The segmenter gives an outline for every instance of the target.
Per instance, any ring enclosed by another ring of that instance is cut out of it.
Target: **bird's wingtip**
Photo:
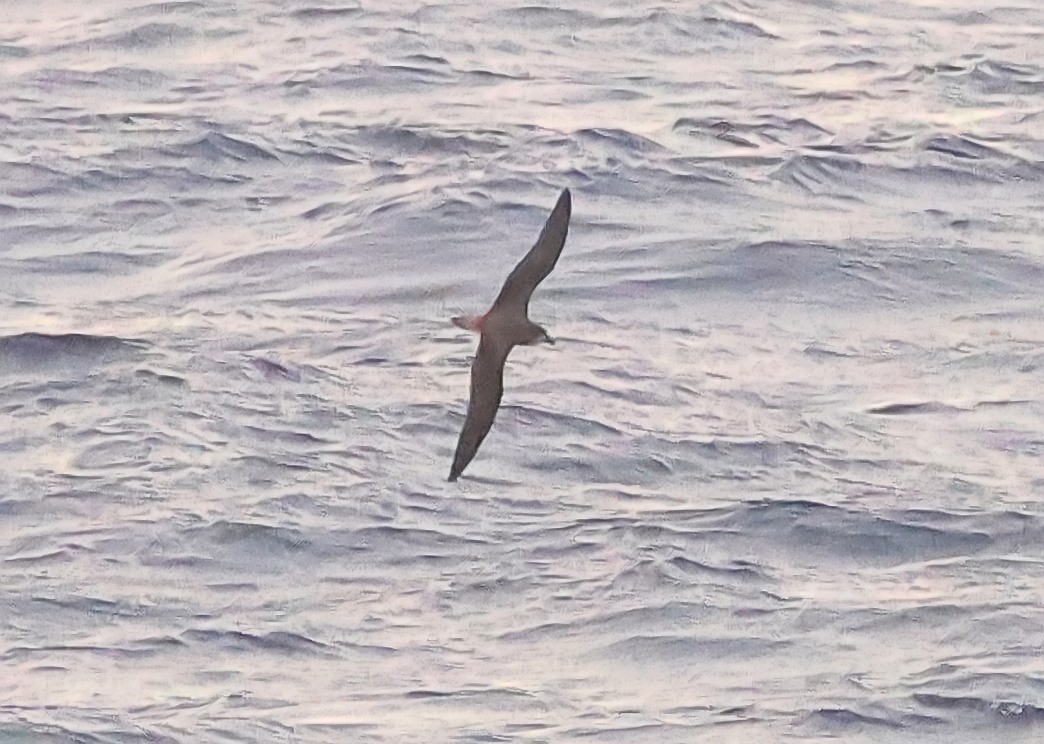
[[[555,206],[552,212],[552,215],[565,213],[567,216],[571,214],[572,208],[571,192],[568,187],[562,190]]]

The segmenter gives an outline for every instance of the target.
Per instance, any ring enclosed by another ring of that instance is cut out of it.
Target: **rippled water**
[[[1044,16],[1040,3],[960,0],[575,4],[571,9],[511,3],[99,2],[8,1],[0,37],[0,739],[19,742],[492,741],[1041,741],[1044,725]],[[530,307],[560,343],[513,353],[500,419],[461,482],[444,482],[465,406],[474,338],[447,322],[453,313],[483,311],[566,185],[574,191],[574,224],[561,261]]]

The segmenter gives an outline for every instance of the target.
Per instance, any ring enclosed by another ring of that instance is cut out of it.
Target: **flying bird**
[[[466,418],[457,445],[448,480],[455,481],[471,461],[492,426],[502,398],[504,366],[509,353],[517,345],[532,345],[542,342],[555,344],[544,328],[532,322],[528,316],[528,304],[534,290],[552,271],[562,251],[566,239],[571,213],[571,194],[566,188],[561,194],[536,243],[511,272],[489,311],[483,315],[453,317],[452,322],[459,327],[480,333],[480,340],[471,371],[470,398]]]

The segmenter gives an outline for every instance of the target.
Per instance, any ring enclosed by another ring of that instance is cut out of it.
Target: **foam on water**
[[[104,3],[7,2],[0,40],[0,559],[0,739],[16,741],[752,741],[792,737],[860,742],[1039,740],[1044,729],[1044,426],[1044,69],[1039,61],[1044,15],[1032,2],[988,9],[971,0],[604,5],[341,3]],[[518,349],[508,362],[504,403],[494,430],[459,484],[443,482],[464,413],[474,338],[447,322],[455,313],[481,311],[531,242],[562,186],[574,191],[573,227],[560,264],[534,297],[531,312],[560,342],[552,349]]]

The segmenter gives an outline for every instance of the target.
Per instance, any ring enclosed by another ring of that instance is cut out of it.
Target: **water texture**
[[[1038,2],[854,0],[616,3],[192,2],[9,0],[0,25],[0,740],[16,742],[754,742],[1040,742],[1044,736],[1044,11]],[[530,306],[559,344],[517,350],[507,364],[505,401],[494,429],[460,483],[444,482],[463,417],[474,337],[448,323],[452,314],[483,311],[565,187],[574,193],[574,224],[561,261]]]

